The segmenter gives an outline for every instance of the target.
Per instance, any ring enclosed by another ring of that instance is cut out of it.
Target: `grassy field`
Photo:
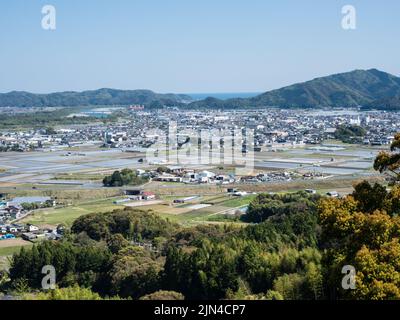
[[[5,257],[13,255],[15,253],[19,252],[22,247],[23,246],[13,246],[15,247],[10,247],[0,248],[0,257]],[[26,245],[23,247],[29,247],[33,245],[34,244],[29,244],[31,245]]]
[[[248,196],[235,198],[226,194],[210,196],[204,196],[184,204],[174,205],[166,201],[166,203],[153,206],[149,206],[141,207],[141,209],[148,210],[152,210],[161,216],[175,222],[181,223],[183,225],[193,225],[212,221],[215,222],[230,222],[225,219],[216,219],[211,217],[220,215],[223,216],[225,212],[231,212],[238,208],[246,206],[254,199],[255,195],[250,195]],[[211,206],[195,210],[190,208],[197,204],[209,204]],[[168,197],[164,197],[165,200],[172,200]]]
[[[199,223],[206,221],[208,216],[210,216],[210,212],[205,212],[201,210],[196,210],[198,211],[192,211],[185,213],[177,215],[172,215],[164,213],[158,213],[160,216],[171,221],[179,223],[185,226],[198,224]]]
[[[37,225],[53,225],[64,224],[68,226],[71,226],[74,220],[83,215],[94,213],[98,213],[107,212],[124,207],[119,205],[115,205],[113,201],[118,198],[111,198],[103,200],[96,200],[84,202],[74,205],[66,207],[58,208],[52,208],[39,210],[33,214],[20,221],[24,223],[29,223]]]
[[[0,247],[0,270],[8,270],[10,264],[10,260],[9,260],[12,255],[16,253],[19,253],[21,249],[23,246],[21,245],[17,246],[5,247]],[[24,245],[24,247],[30,248],[33,244],[31,243],[27,243],[29,244]]]
[[[91,173],[65,173],[61,174],[57,174],[53,179],[54,180],[64,180],[69,181],[67,180],[86,181],[102,181],[106,175],[107,174]]]
[[[82,203],[68,207],[44,209],[36,211],[36,212],[20,221],[23,223],[29,223],[37,225],[53,225],[64,224],[68,226],[72,225],[73,221],[83,215],[94,213],[103,213],[118,209],[124,208],[124,206],[113,204],[113,199],[109,199],[105,200],[100,200]],[[170,219],[171,221],[180,222],[184,224],[192,224],[207,221],[209,216],[217,213],[221,211],[232,209],[234,203],[228,199],[226,207],[222,203],[198,210],[193,210],[179,206],[171,206],[167,204],[160,204],[147,206],[143,206],[136,208],[142,210],[152,210],[161,216],[161,217]]]
[[[26,185],[20,185],[16,188],[1,188],[0,191],[6,193],[10,198],[17,197],[40,196],[47,196],[56,199],[58,203],[75,205],[93,200],[97,201],[113,197],[122,196],[122,191],[118,188],[109,188],[87,189],[66,189],[65,186],[50,185],[48,186],[44,185],[36,186],[36,189],[33,189],[34,185],[30,184]]]
[[[9,265],[9,257],[11,257],[14,253],[18,253],[21,249],[23,247],[30,247],[33,245],[31,242],[25,241],[21,239],[12,239],[8,240],[4,240],[0,241],[0,270],[3,270],[8,269]]]
[[[185,224],[190,223],[194,223],[207,221],[209,216],[217,214],[224,211],[229,210],[246,205],[255,197],[252,195],[241,198],[233,198],[225,194],[221,195],[200,197],[195,201],[181,205],[174,205],[169,201],[165,199],[165,203],[138,207],[138,209],[145,210],[152,210],[164,218],[168,218],[173,221],[180,222]],[[70,227],[74,220],[83,215],[94,213],[108,212],[117,209],[125,208],[123,205],[117,205],[112,202],[120,198],[118,197],[101,200],[95,200],[82,202],[66,207],[42,209],[35,212],[31,215],[20,221],[23,223],[29,223],[37,225],[53,225],[64,224]],[[209,207],[196,210],[192,210],[190,206],[202,203],[213,204]]]
[[[257,195],[248,195],[250,196],[232,198],[232,199],[229,200],[224,202],[223,204],[225,207],[234,208],[244,206],[249,204],[256,196]]]

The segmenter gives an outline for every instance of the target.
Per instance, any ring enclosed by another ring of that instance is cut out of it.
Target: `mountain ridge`
[[[148,90],[122,90],[106,88],[79,92],[75,91],[68,91],[45,94],[35,94],[23,91],[14,91],[7,93],[0,93],[0,107],[63,107],[109,105],[122,105],[141,104],[151,108],[161,108],[165,106],[178,106],[192,109],[203,108],[228,109],[237,108],[262,107],[299,108],[315,108],[338,107],[345,108],[360,107],[366,109],[400,110],[400,78],[391,74],[375,69],[358,69],[348,72],[335,74],[322,77],[318,77],[308,81],[294,84],[266,92],[251,98],[233,98],[225,100],[209,97],[202,100],[196,101],[188,95],[182,94],[161,94]]]
[[[149,106],[154,105],[154,107],[166,105],[174,105],[189,102],[193,100],[190,96],[179,94],[162,94],[156,93],[150,90],[141,89],[135,90],[124,90],[105,88],[95,90],[77,91],[67,91],[44,94],[36,94],[24,91],[13,91],[6,93],[0,93],[0,107],[66,107],[85,106],[108,105],[120,105],[141,104]]]
[[[200,102],[195,102],[190,105],[193,107],[205,107],[206,104],[211,102],[214,107],[225,108],[231,107],[235,108],[242,107],[261,107],[304,108],[339,107],[360,107],[368,108],[379,107],[379,101],[395,97],[400,95],[400,78],[385,72],[375,69],[362,70],[358,69],[349,72],[320,77],[304,82],[269,91],[252,98],[246,99],[232,99],[224,101],[210,100],[204,100]]]

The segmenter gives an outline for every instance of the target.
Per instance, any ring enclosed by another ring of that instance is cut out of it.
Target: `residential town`
[[[278,148],[289,145],[318,144],[326,139],[335,137],[335,132],[339,126],[360,126],[366,130],[357,142],[366,145],[387,145],[393,140],[393,136],[400,124],[400,117],[398,113],[384,112],[360,112],[356,110],[344,112],[340,110],[327,111],[285,110],[277,109],[234,111],[184,111],[172,108],[163,110],[147,111],[140,108],[126,108],[123,120],[109,125],[101,123],[82,126],[79,125],[53,129],[43,128],[20,131],[0,130],[0,151],[16,151],[25,152],[35,150],[56,150],[60,148],[81,145],[96,145],[101,144],[106,148],[118,148],[125,151],[142,150],[149,147],[155,143],[157,135],[155,131],[168,131],[168,123],[176,123],[178,132],[182,131],[181,147],[187,140],[184,132],[205,130],[249,129],[254,130],[255,139],[254,146],[255,151]]]

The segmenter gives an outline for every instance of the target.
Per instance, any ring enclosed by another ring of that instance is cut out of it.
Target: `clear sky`
[[[159,92],[193,93],[200,92],[260,92],[325,75],[358,69],[377,68],[400,76],[400,0],[349,0],[345,1],[329,0],[142,0],[0,0],[0,92],[23,90],[34,92],[46,92],[95,89],[105,87],[124,89],[149,89]],[[47,32],[41,28],[42,5],[53,4],[57,10],[57,30]],[[357,10],[357,30],[343,30],[341,26],[341,7],[347,4],[354,5]]]

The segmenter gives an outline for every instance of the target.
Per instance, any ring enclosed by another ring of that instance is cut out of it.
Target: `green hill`
[[[373,106],[375,101],[400,95],[400,78],[384,72],[374,69],[368,70],[358,70],[319,78],[309,81],[292,85],[279,89],[267,92],[253,98],[247,99],[234,99],[223,101],[215,99],[208,99],[190,104],[191,107],[204,107],[208,106],[222,108],[260,107],[273,106],[285,108],[296,107],[314,108],[325,107],[346,107]]]
[[[35,94],[27,92],[16,91],[0,94],[0,107],[66,107],[85,106],[108,105],[119,105],[142,104],[148,106],[158,107],[165,105],[175,105],[193,100],[189,96],[172,94],[158,94],[148,90],[118,90],[105,88],[97,90],[80,92],[63,92],[47,94]]]

